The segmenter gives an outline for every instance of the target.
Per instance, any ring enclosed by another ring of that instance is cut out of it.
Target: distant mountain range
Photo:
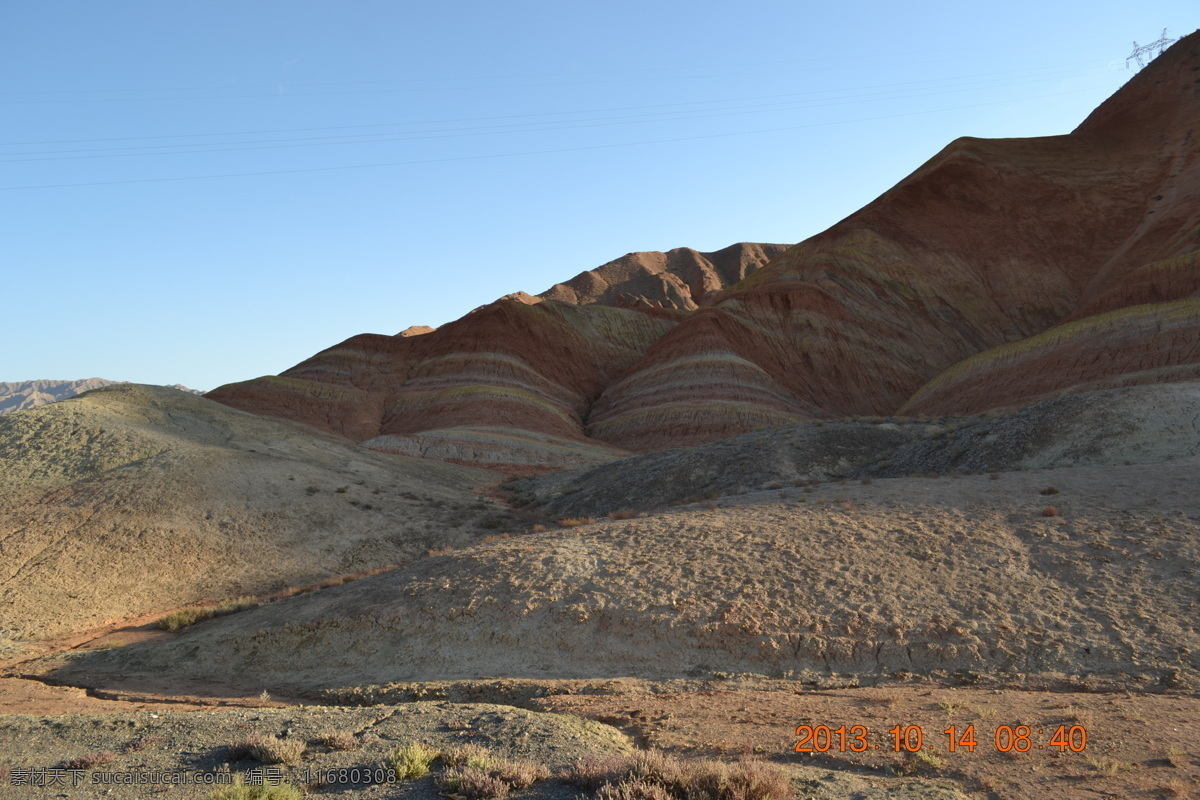
[[[78,380],[37,380],[18,382],[0,382],[0,414],[31,408],[67,399],[87,391],[118,383],[128,383],[100,378],[90,378]],[[202,390],[194,390],[179,384],[168,387],[193,394],[203,394]]]

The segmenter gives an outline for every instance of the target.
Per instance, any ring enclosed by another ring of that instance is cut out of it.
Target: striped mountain
[[[881,197],[831,228],[790,248],[743,244],[709,255],[686,250],[626,256],[535,296],[506,297],[432,333],[409,337],[357,336],[281,374],[217,389],[209,397],[246,410],[291,418],[378,447],[478,463],[505,462],[560,467],[661,448],[696,444],[794,420],[869,415],[973,414],[1097,388],[1200,378],[1200,33],[1186,36],[1134,77],[1070,134],[1024,139],[957,139]]]

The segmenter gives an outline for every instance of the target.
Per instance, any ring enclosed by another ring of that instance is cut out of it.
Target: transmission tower
[[[1129,69],[1129,62],[1136,60],[1139,70],[1156,57],[1162,54],[1169,45],[1177,40],[1167,38],[1167,29],[1164,28],[1160,39],[1145,45],[1140,45],[1135,41],[1133,42],[1134,50],[1126,60],[1126,65]]]

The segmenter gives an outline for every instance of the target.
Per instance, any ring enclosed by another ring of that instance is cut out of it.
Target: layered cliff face
[[[599,399],[589,420],[589,434],[638,451],[711,440],[780,420],[870,414],[965,414],[1020,405],[1067,391],[1197,378],[1199,319],[1185,307],[1156,307],[1200,290],[1200,142],[1200,40],[1193,34],[1159,58],[1069,135],[1015,140],[958,139],[885,195],[832,228],[792,249],[718,297],[666,335]],[[1087,322],[1061,331],[1057,324]]]
[[[696,444],[798,419],[889,414],[972,414],[993,408],[1018,406],[1067,392],[1151,382],[1200,380],[1200,142],[1200,34],[1192,34],[1158,58],[1068,135],[1010,140],[958,139],[881,197],[820,235],[794,246],[740,244],[711,254],[687,250],[630,254],[535,296],[508,297],[431,333],[413,337],[358,336],[277,376],[221,388],[208,396],[243,409],[296,419],[377,446],[468,461],[500,461],[561,466],[672,446]]]
[[[677,248],[667,252],[646,252],[630,253],[593,270],[586,271],[567,282],[556,284],[538,297],[581,305],[600,304],[621,307],[650,307],[695,310],[707,297],[741,281],[787,249],[787,245],[773,244],[739,243],[715,252],[703,253],[687,248]]]
[[[506,298],[483,307],[454,322],[418,336],[359,335],[317,355],[280,375],[224,386],[208,395],[211,399],[251,411],[295,420],[382,449],[478,463],[564,466],[610,460],[626,452],[584,437],[582,419],[599,393],[675,323],[635,311],[601,306],[584,307],[553,301],[530,304]]]

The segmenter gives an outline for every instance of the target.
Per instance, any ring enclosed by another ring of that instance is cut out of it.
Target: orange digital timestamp
[[[862,752],[887,748],[894,752],[917,752],[934,747],[927,742],[924,729],[918,725],[898,725],[888,730],[886,737],[873,737],[868,726],[860,725],[831,727],[827,725],[801,725],[796,728],[797,741],[794,748],[797,753]],[[1087,728],[1079,725],[1059,725],[1054,730],[1032,728],[1026,725],[1000,725],[992,733],[992,744],[998,752],[1026,752],[1051,748],[1064,752],[1082,752],[1087,746],[1088,738]],[[953,753],[962,750],[974,752],[979,745],[974,724],[963,727],[952,725],[941,732],[945,738],[947,751]]]

